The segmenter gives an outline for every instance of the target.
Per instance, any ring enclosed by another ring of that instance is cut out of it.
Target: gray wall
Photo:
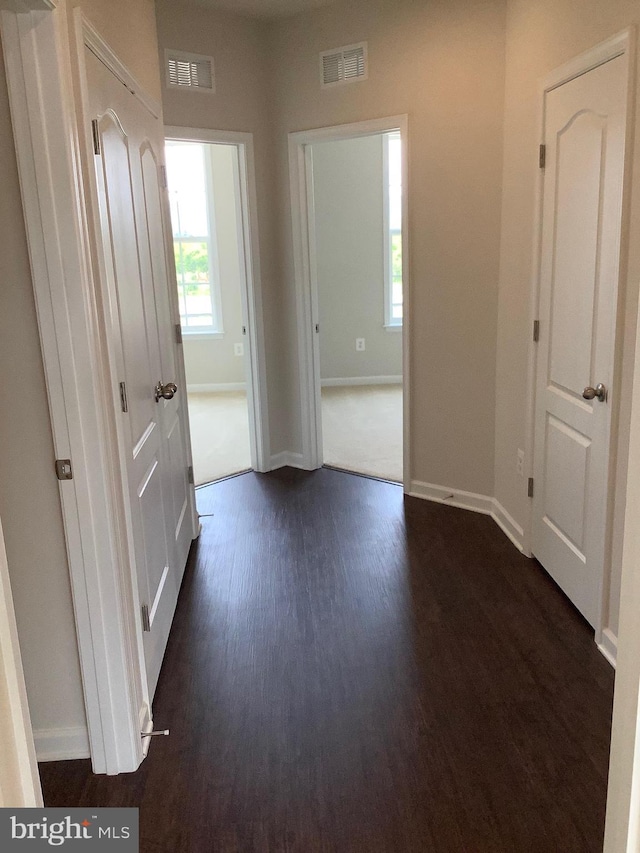
[[[321,332],[320,345],[322,379],[382,376],[400,376],[402,372],[402,335],[400,329],[384,329],[384,305],[383,136],[377,136],[315,144],[312,148],[318,295]],[[365,352],[355,350],[355,338],[365,338]]]
[[[411,311],[411,479],[487,495],[493,493],[494,461],[495,376],[501,205],[506,0],[352,0],[276,21],[270,28],[270,53],[276,58],[274,108],[279,193],[278,200],[285,328],[281,331],[287,350],[291,384],[288,438],[290,450],[301,450],[301,411],[298,387],[295,298],[287,144],[288,132],[408,113],[409,117],[409,232]],[[317,60],[320,51],[368,40],[369,72],[368,80],[321,91]]]
[[[189,334],[184,334],[184,355],[188,386],[199,386],[243,383],[245,379],[244,359],[234,355],[234,343],[244,342],[241,291],[244,281],[243,261],[241,255],[242,248],[237,227],[238,201],[236,197],[237,179],[238,150],[235,146],[223,145],[208,145],[207,149],[211,158],[215,231],[217,245],[224,334],[221,338],[204,337],[190,338]]]

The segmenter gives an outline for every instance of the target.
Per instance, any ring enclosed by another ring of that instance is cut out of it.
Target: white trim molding
[[[507,511],[498,500],[493,498],[493,510],[491,514],[495,522],[516,547],[520,551],[524,553],[524,530]]]
[[[523,553],[523,529],[494,497],[490,496],[418,481],[412,481],[409,495],[415,497],[483,514],[490,516],[505,535],[519,551]]]
[[[603,655],[615,669],[617,665],[617,659],[618,639],[610,628],[605,628],[602,632],[600,637],[596,644],[598,648]]]
[[[90,758],[90,747],[88,733],[86,726],[76,727],[35,730],[34,735],[37,758],[38,762],[85,759]]]
[[[311,470],[306,467],[303,454],[287,451],[283,451],[276,454],[271,457],[271,466],[270,470],[276,470],[283,467],[291,467],[306,470]]]
[[[408,495],[415,497],[487,515],[492,515],[494,500],[489,496],[413,480]]]
[[[258,225],[257,198],[253,134],[245,132],[223,131],[189,127],[165,126],[165,138],[170,140],[230,145],[238,149],[238,180],[240,191],[240,202],[237,213],[237,228],[242,237],[244,272],[242,291],[242,305],[246,328],[246,384],[248,400],[251,459],[252,468],[260,473],[270,470],[271,460],[264,325]],[[183,341],[189,340],[185,334]]]
[[[325,127],[290,133],[288,137],[290,192],[297,319],[301,412],[302,452],[305,468],[311,470],[322,466],[322,435],[319,319],[316,271],[312,147],[313,143],[360,138],[400,130],[402,144],[402,184],[406,189],[410,186],[408,175],[408,115],[399,115],[344,125]],[[403,346],[403,475],[405,492],[409,493],[411,488],[410,419],[410,289],[409,284],[410,252],[408,218],[408,190],[402,198],[403,294],[404,311]]]
[[[338,377],[321,379],[321,387],[339,387],[389,385],[402,385],[403,381],[402,375],[381,375],[377,376],[351,377]]]

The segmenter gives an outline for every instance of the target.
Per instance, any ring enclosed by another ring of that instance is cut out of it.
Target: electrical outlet
[[[524,452],[522,449],[518,449],[517,454],[516,471],[519,476],[524,477]]]
[[[241,342],[237,343],[234,343],[234,355],[237,356],[243,356],[244,354],[244,344]]]
[[[356,351],[365,351],[365,339],[363,338],[357,338],[355,344],[356,342]]]

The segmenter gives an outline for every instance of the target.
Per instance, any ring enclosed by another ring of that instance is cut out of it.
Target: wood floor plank
[[[142,852],[290,853],[462,853],[580,853],[602,849],[614,671],[595,648],[592,631],[543,570],[515,550],[489,517],[403,496],[401,487],[326,469],[310,473],[285,469],[267,475],[245,474],[198,491],[203,532],[190,557],[154,704],[155,726],[171,728],[171,736],[156,741],[138,773],[119,777],[92,777],[88,761],[41,764],[45,802],[51,806],[140,806]]]

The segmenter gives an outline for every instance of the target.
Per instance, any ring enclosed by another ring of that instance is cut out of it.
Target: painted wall
[[[526,522],[528,503],[523,480],[515,474],[517,449],[524,447],[527,358],[530,336],[530,297],[534,225],[534,194],[537,172],[539,81],[558,66],[630,25],[640,23],[640,8],[635,0],[583,0],[578,4],[570,0],[508,0],[502,230],[498,339],[496,415],[496,465],[495,496],[521,526]],[[640,263],[640,125],[637,124],[630,225],[627,230],[623,254],[626,270],[621,297],[621,368],[612,398],[619,401],[620,438],[613,465],[616,470],[613,565],[620,567],[627,460],[629,413]],[[609,624],[616,635],[619,598],[619,569],[611,579],[610,613]]]
[[[288,449],[287,421],[290,405],[287,389],[289,385],[286,351],[283,345],[282,318],[283,305],[275,239],[277,212],[274,205],[275,181],[272,144],[273,114],[271,99],[272,58],[269,53],[264,23],[225,12],[219,12],[179,0],[157,0],[156,7],[160,63],[164,64],[164,49],[169,48],[213,56],[215,61],[216,95],[169,90],[163,85],[163,111],[166,125],[222,130],[251,132],[254,138],[258,208],[258,224],[266,355],[268,368],[268,404],[272,454]]]
[[[234,355],[234,343],[245,342],[242,332],[243,320],[241,289],[244,281],[241,243],[238,238],[238,207],[236,197],[238,156],[236,147],[225,145],[211,145],[206,148],[211,158],[212,188],[216,242],[218,254],[224,337],[183,336],[185,364],[188,386],[196,386],[241,383],[245,381],[244,359]]]
[[[384,328],[384,201],[383,136],[373,136],[356,139],[316,144],[312,145],[318,294],[321,332],[320,345],[321,379],[377,376],[402,376],[402,335],[400,329],[388,330]],[[365,352],[355,350],[355,338],[365,338]]]
[[[495,369],[501,202],[505,27],[504,0],[399,0],[353,0],[275,22],[270,27],[270,52],[276,58],[274,113],[276,127],[283,293],[287,321],[285,341],[290,356],[287,376],[293,379],[290,407],[289,447],[301,450],[300,406],[298,394],[295,300],[286,137],[288,132],[405,113],[409,114],[409,213],[411,316],[412,479],[492,495],[494,478]],[[320,90],[319,52],[367,39],[369,51],[369,80],[340,87]]]

